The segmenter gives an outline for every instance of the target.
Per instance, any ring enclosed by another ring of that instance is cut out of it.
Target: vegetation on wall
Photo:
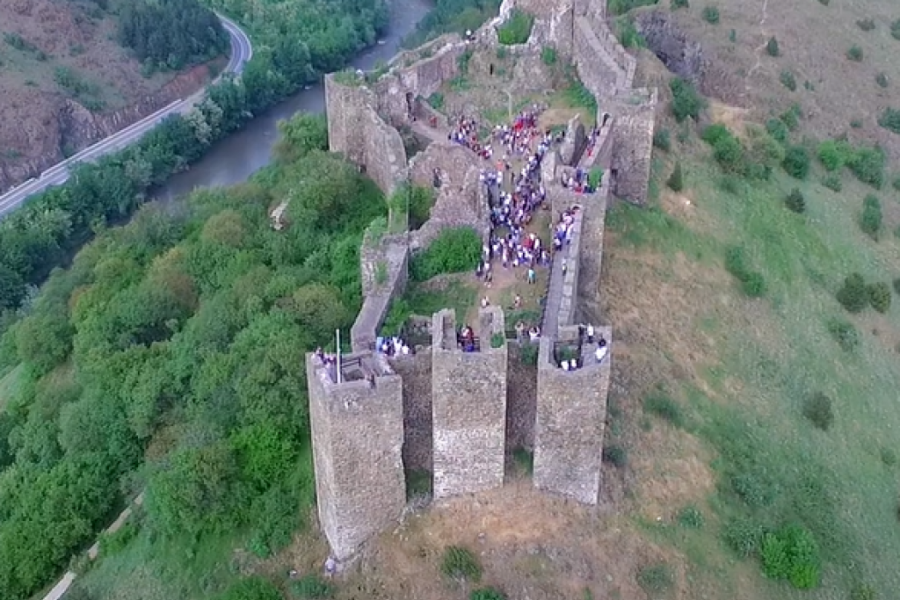
[[[500,5],[500,0],[436,0],[434,7],[416,26],[416,32],[404,39],[403,43],[404,47],[413,48],[428,40],[445,33],[455,32],[461,34],[468,30],[474,31],[488,20],[496,16]]]
[[[303,353],[330,342],[335,327],[347,327],[361,304],[358,249],[365,224],[386,211],[380,191],[340,157],[323,152],[321,147],[295,148],[291,159],[261,170],[250,183],[229,190],[197,191],[178,212],[147,205],[126,227],[106,230],[76,255],[70,269],[56,271],[0,340],[3,364],[23,363],[20,387],[2,414],[0,493],[0,597],[11,600],[27,598],[47,583],[111,516],[123,495],[146,487],[144,535],[183,540],[186,548],[222,531],[243,533],[251,551],[263,557],[287,543],[299,520],[298,503],[311,503],[313,491],[308,439]],[[321,139],[322,118],[303,117],[282,127],[296,139]],[[289,196],[288,228],[274,232],[267,214],[272,204]]]

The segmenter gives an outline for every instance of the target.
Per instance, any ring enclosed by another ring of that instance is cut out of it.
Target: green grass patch
[[[535,18],[530,14],[515,7],[510,13],[507,21],[497,28],[498,40],[501,45],[516,45],[526,43],[529,39]]]

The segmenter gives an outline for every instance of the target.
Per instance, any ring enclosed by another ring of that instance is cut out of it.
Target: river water
[[[167,202],[201,187],[227,186],[245,181],[254,172],[269,163],[272,150],[278,138],[277,124],[279,120],[290,118],[298,112],[323,112],[325,108],[324,85],[320,83],[299,92],[246,124],[244,128],[214,145],[203,157],[188,170],[173,176],[167,183],[156,190],[155,198]],[[379,61],[388,61],[398,53],[402,39],[414,30],[416,25],[434,6],[429,0],[393,0],[389,30],[378,44],[361,53],[351,62],[351,66],[364,70],[373,69]]]

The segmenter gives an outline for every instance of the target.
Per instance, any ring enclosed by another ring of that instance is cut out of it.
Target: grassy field
[[[622,423],[613,428],[632,450],[636,475],[633,515],[647,535],[673,544],[682,551],[696,579],[693,589],[729,593],[738,598],[807,597],[811,594],[760,578],[729,548],[728,539],[749,543],[760,529],[772,530],[790,523],[802,524],[814,534],[824,561],[822,584],[811,596],[843,600],[854,586],[869,584],[885,599],[900,587],[900,577],[890,557],[900,552],[896,452],[900,451],[900,420],[896,392],[900,374],[897,353],[900,336],[900,314],[896,305],[883,315],[870,309],[854,316],[845,312],[834,296],[844,277],[855,270],[869,281],[891,282],[900,270],[900,241],[888,233],[875,243],[857,225],[864,195],[873,191],[845,175],[840,195],[816,183],[823,173],[816,171],[803,183],[780,172],[767,184],[739,182],[734,193],[722,190],[721,175],[704,144],[692,137],[668,153],[656,152],[656,205],[645,211],[621,205],[609,216],[607,309],[620,340],[628,392],[614,401],[621,404]],[[767,289],[763,299],[748,299],[723,267],[727,247],[742,245],[752,266],[764,275]],[[685,460],[704,456],[709,472],[693,473],[693,491],[680,489],[659,470],[673,450]],[[833,401],[834,423],[826,432],[818,429],[803,415],[805,402],[816,393],[824,393]],[[837,318],[851,323],[859,334],[858,348],[845,352],[829,332],[828,324]],[[694,502],[707,517],[705,527],[692,531],[678,525],[677,511]],[[674,163],[677,155],[686,169],[686,188],[678,195],[662,185]],[[783,198],[796,186],[805,194],[807,209],[801,216],[786,209]],[[885,229],[889,233],[897,223],[896,207],[885,201]],[[653,411],[680,425],[657,427]],[[662,396],[668,409],[646,399]]]

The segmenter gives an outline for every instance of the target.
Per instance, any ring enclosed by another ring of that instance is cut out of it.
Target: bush
[[[529,39],[534,22],[534,16],[515,7],[511,12],[506,22],[499,26],[497,30],[499,43],[503,45],[516,45],[526,43]]]
[[[761,550],[761,556],[764,572],[770,579],[787,579],[796,589],[809,589],[818,585],[819,581],[821,561],[819,555],[819,548],[812,534],[806,529],[799,526],[790,526],[782,529],[777,532],[765,534],[762,541]]]
[[[817,151],[817,155],[819,160],[827,171],[836,171],[842,168],[846,163],[853,153],[847,142],[840,140],[826,140],[819,144]]]
[[[763,529],[759,524],[752,520],[748,519],[738,519],[728,522],[725,526],[723,532],[723,537],[726,545],[734,551],[736,555],[742,558],[746,558],[753,555],[758,551],[763,534]]]
[[[848,50],[846,54],[847,58],[852,61],[856,62],[860,62],[864,59],[864,54],[862,48],[857,45],[852,45]]]
[[[782,84],[791,91],[796,91],[797,87],[796,79],[794,75],[791,71],[787,70],[783,70],[780,75],[779,79]]]
[[[652,596],[668,590],[674,585],[674,577],[670,567],[664,563],[658,563],[640,569],[637,574],[636,580],[639,585],[647,594]]]
[[[718,24],[720,20],[720,16],[719,9],[715,6],[710,5],[705,7],[702,12],[702,16],[705,21],[711,24]]]
[[[683,426],[685,419],[680,405],[672,399],[660,393],[654,393],[644,398],[643,403],[643,411],[653,414],[663,419],[676,426]]]
[[[537,364],[538,356],[538,346],[535,344],[527,344],[519,348],[519,357],[522,363],[528,366],[534,366]]]
[[[826,432],[833,424],[834,418],[831,399],[821,392],[818,392],[810,397],[804,402],[803,411],[803,415],[818,428]]]
[[[863,124],[862,120],[857,118],[853,119],[851,119],[849,123],[851,128],[857,129],[862,128]]]
[[[747,296],[752,298],[761,297],[765,292],[765,281],[763,275],[748,268],[744,251],[741,247],[733,246],[726,249],[725,264],[726,270],[741,282],[743,291]]]
[[[890,108],[886,108],[879,117],[878,120],[878,124],[882,127],[894,133],[900,134],[900,110]]]
[[[673,172],[667,180],[667,186],[672,190],[676,192],[682,191],[683,187],[683,175],[680,161],[677,161],[674,168]]]
[[[653,141],[654,146],[664,151],[668,152],[671,148],[670,133],[668,129],[662,129],[654,132]],[[900,182],[900,178],[898,178],[898,182]]]
[[[896,39],[900,40],[900,18],[891,23],[891,35]]]
[[[764,276],[758,272],[752,271],[747,273],[741,281],[742,289],[746,296],[753,298],[757,298],[761,297],[765,294],[766,288]]]
[[[670,3],[671,10],[676,10],[682,8],[689,8],[689,0],[671,0],[671,5]]]
[[[891,467],[897,464],[898,459],[896,453],[891,449],[882,447],[880,450],[880,456],[882,463],[886,466]]]
[[[481,580],[482,572],[482,568],[475,554],[466,548],[455,546],[448,546],[443,553],[441,563],[441,571],[443,575],[451,579],[458,580],[465,580],[476,583]]]
[[[898,294],[900,294],[900,278],[897,278],[893,280],[893,285],[894,291]]]
[[[868,290],[861,274],[857,273],[852,273],[846,277],[842,286],[836,293],[836,298],[841,305],[850,313],[859,313],[867,307],[869,301]]]
[[[696,506],[690,505],[681,509],[678,514],[677,520],[680,525],[687,528],[696,529],[701,529],[704,523],[704,518],[702,513]]]
[[[334,586],[317,574],[310,573],[291,583],[290,588],[291,593],[294,597],[302,599],[325,599],[333,597],[335,590]]]
[[[556,49],[550,46],[544,46],[541,51],[541,58],[543,63],[548,66],[552,66],[557,63],[558,57]]]
[[[799,127],[799,120],[802,115],[801,107],[797,104],[795,104],[779,116],[781,120],[787,127],[791,131],[796,131]]]
[[[881,188],[884,182],[885,172],[886,156],[883,150],[879,146],[873,147],[859,147],[852,150],[847,160],[847,165],[857,178],[861,181],[877,189]]]
[[[469,599],[472,600],[506,600],[506,596],[501,592],[495,588],[491,587],[486,587],[473,590],[470,594]]]
[[[869,194],[864,198],[863,210],[861,214],[859,224],[862,231],[877,241],[882,225],[883,215],[880,200],[873,195]]]
[[[900,191],[900,175],[898,175],[893,178],[892,182],[892,186],[895,190]]]
[[[787,142],[789,138],[789,130],[786,124],[781,119],[771,118],[766,123],[766,130],[774,139],[783,144]]]
[[[782,165],[785,171],[791,176],[801,180],[806,178],[808,174],[810,166],[810,159],[807,150],[802,146],[790,146],[786,151],[785,157]]]
[[[669,86],[673,96],[672,105],[672,111],[678,123],[682,122],[688,118],[698,119],[700,113],[706,106],[706,101],[696,90],[690,82],[684,79],[676,77],[670,81]]]
[[[608,12],[613,15],[622,15],[637,7],[657,4],[659,0],[609,0],[608,5]]]
[[[638,31],[634,22],[631,18],[623,16],[616,20],[616,34],[620,42],[624,48],[644,48],[647,46],[646,41]]]
[[[481,239],[475,230],[467,227],[444,229],[427,249],[412,256],[409,266],[410,275],[413,280],[418,282],[425,281],[439,274],[463,272],[475,268],[481,256]]]
[[[602,450],[602,461],[608,463],[618,468],[624,468],[627,464],[627,451],[619,446],[613,445],[608,446],[604,446]]]
[[[851,323],[842,319],[830,319],[827,324],[827,329],[833,338],[845,352],[851,352],[857,348],[859,344],[859,335],[855,326]]]
[[[822,185],[836,192],[842,191],[842,180],[840,176],[836,173],[831,173],[822,178]]]
[[[796,213],[800,214],[804,212],[806,207],[805,203],[805,199],[801,191],[797,188],[793,188],[791,192],[788,195],[785,201],[787,208]]]
[[[888,88],[889,82],[885,73],[882,72],[877,74],[875,79],[878,86],[882,88]]]
[[[876,25],[875,21],[871,18],[867,18],[865,19],[857,20],[856,23],[858,27],[862,30],[867,32],[875,29]]]
[[[235,583],[231,585],[227,591],[218,598],[221,600],[282,600],[281,594],[277,587],[271,582],[260,576],[251,576],[239,580]]]
[[[504,347],[505,341],[505,336],[501,333],[493,333],[490,340],[491,348],[495,348],[495,349]]]
[[[871,586],[865,585],[857,585],[852,590],[850,596],[850,600],[876,600],[875,590]]]
[[[769,55],[773,57],[778,57],[780,54],[780,48],[777,40],[773,35],[768,41],[766,45],[766,50]]]
[[[891,288],[886,282],[876,282],[867,286],[869,304],[879,313],[886,313],[890,308],[892,299],[891,294]]]

